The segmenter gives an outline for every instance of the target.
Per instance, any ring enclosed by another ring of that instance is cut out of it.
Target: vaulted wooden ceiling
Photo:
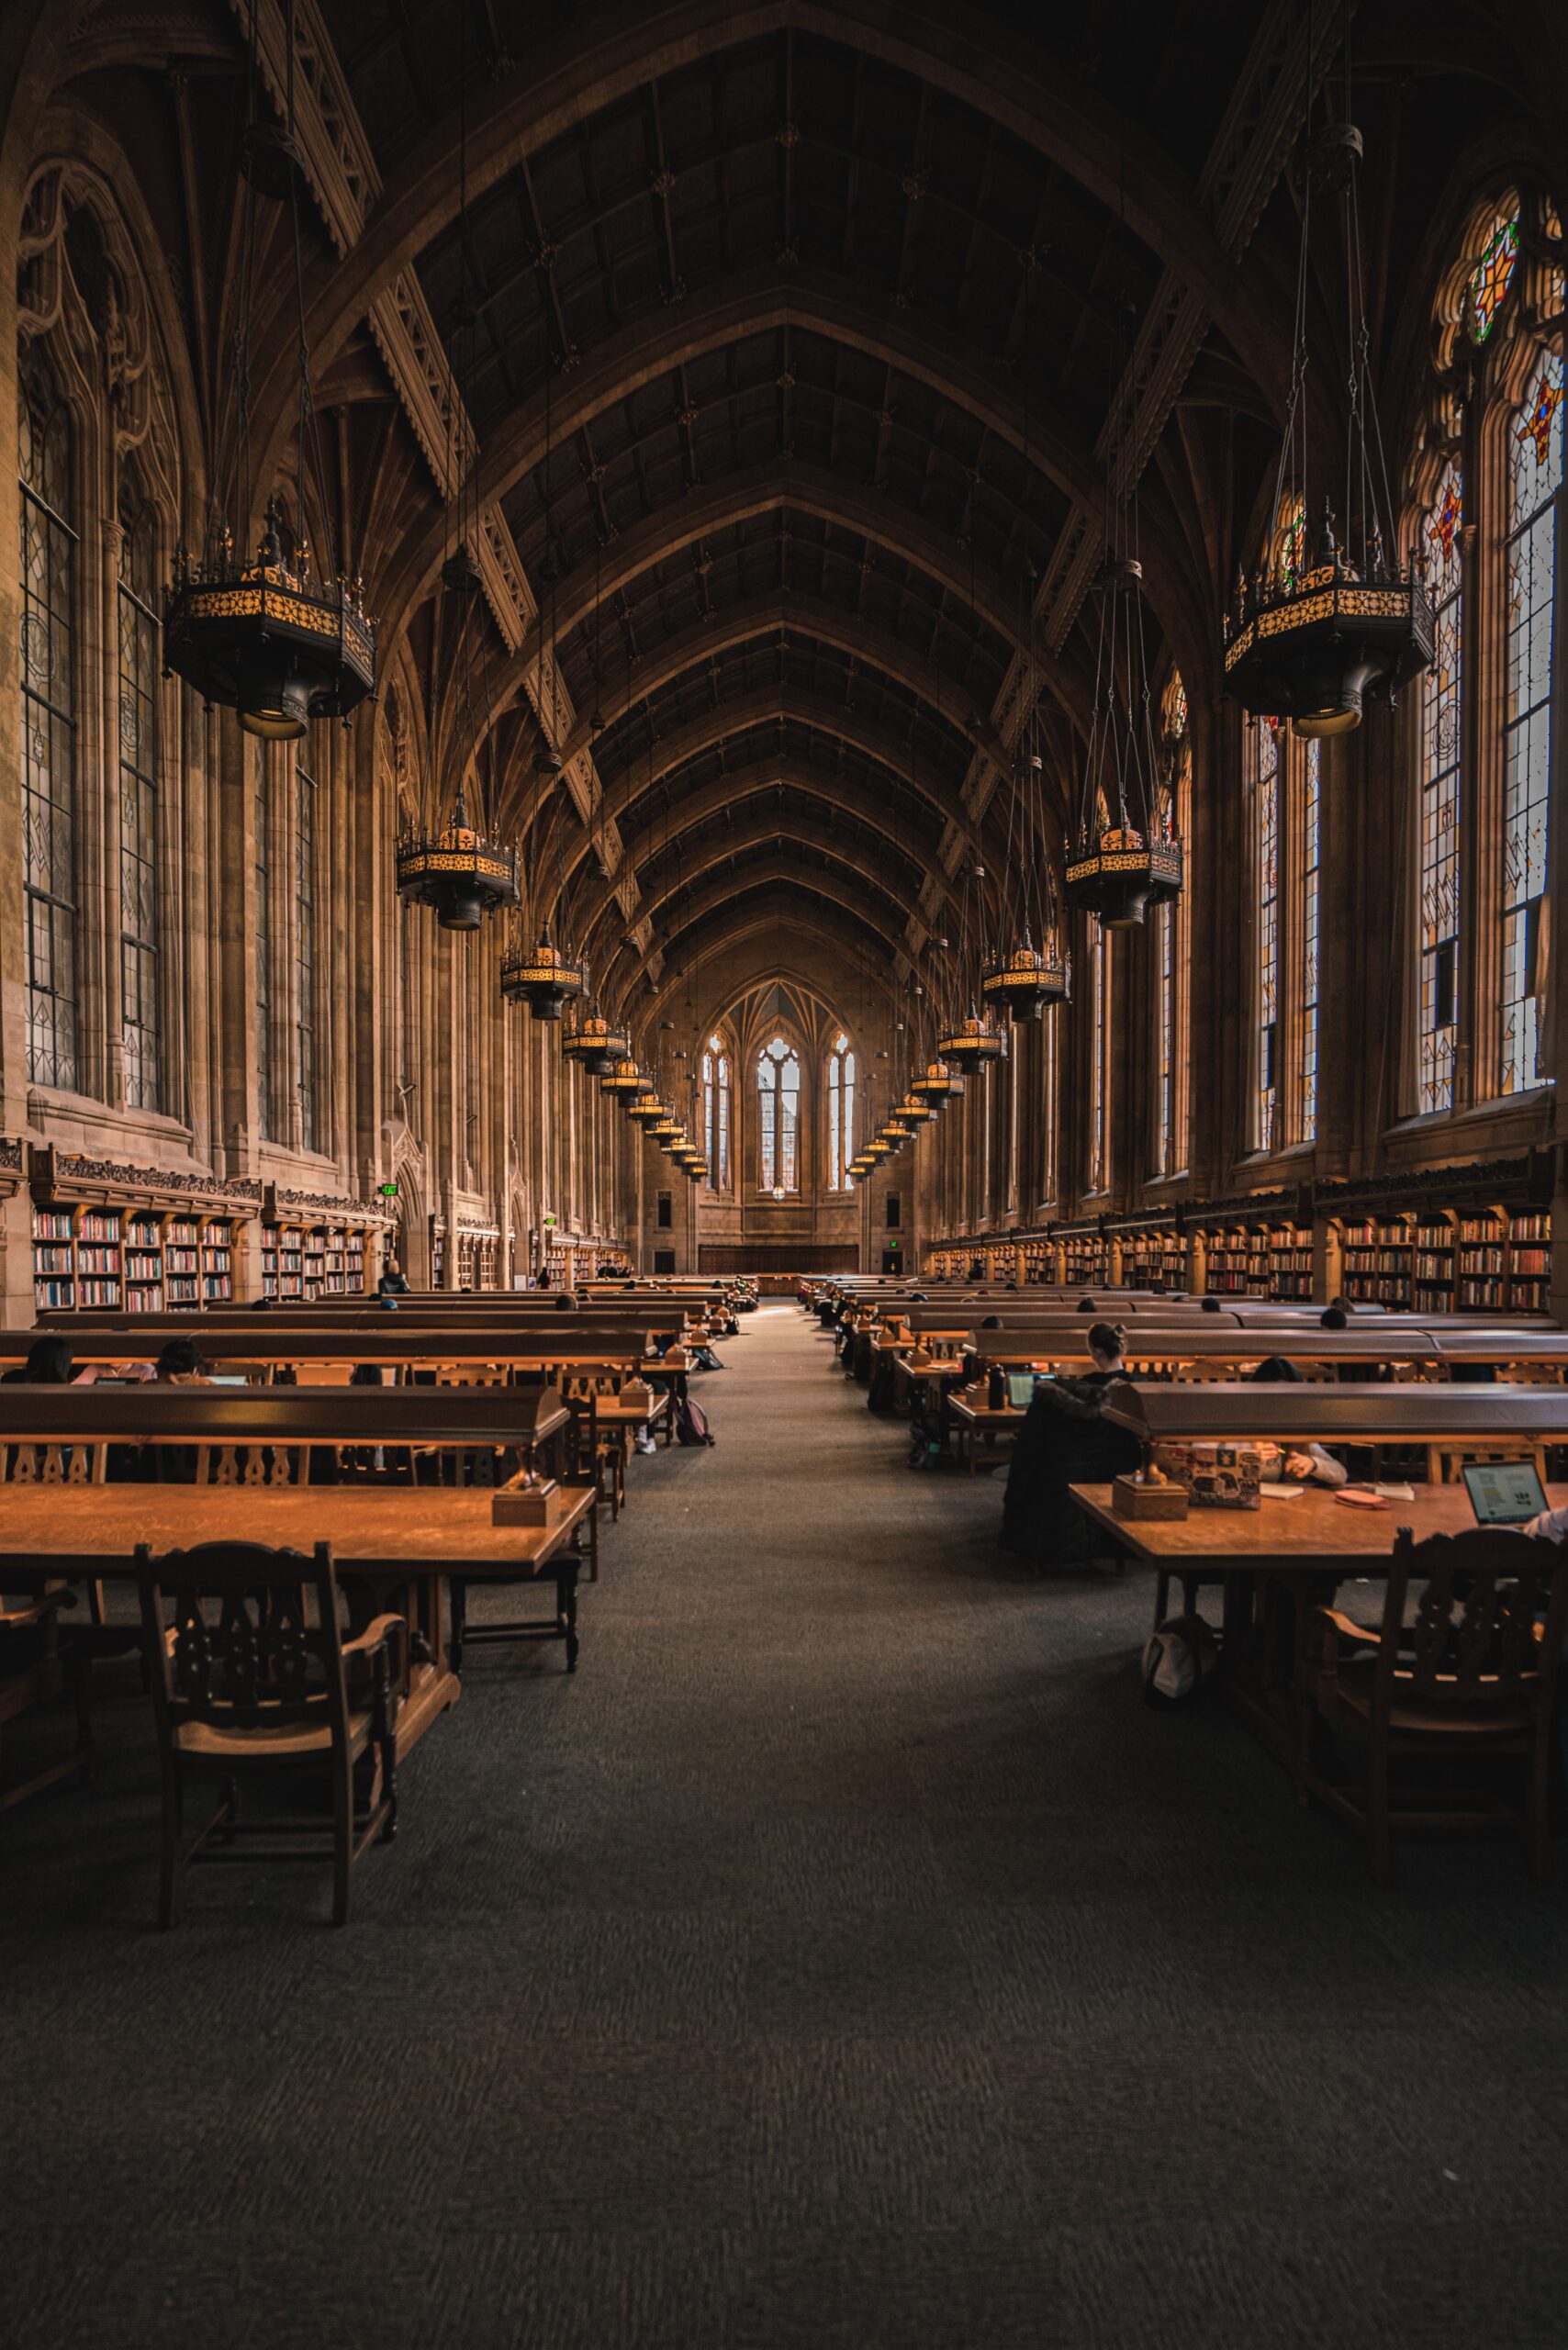
[[[945,924],[969,839],[995,825],[1024,713],[1017,645],[1033,606],[1051,788],[1064,812],[1087,724],[1113,402],[1130,415],[1155,666],[1179,661],[1195,704],[1212,697],[1219,610],[1271,464],[1288,377],[1295,213],[1288,167],[1308,88],[1330,91],[1350,23],[1382,258],[1371,274],[1377,349],[1399,355],[1404,288],[1387,252],[1417,252],[1444,178],[1471,142],[1498,142],[1532,73],[1531,6],[1381,0],[1309,12],[1295,0],[1088,0],[1069,10],[1005,0],[595,0],[566,9],[518,0],[297,0],[297,85],[321,218],[302,256],[303,294],[353,559],[365,568],[390,682],[402,648],[423,645],[455,511],[479,507],[501,807],[546,895],[559,889],[599,969],[657,973],[667,948],[701,952],[771,902],[781,923],[854,930],[890,966]],[[174,0],[160,27],[166,63],[201,78],[198,107],[118,11],[62,35],[77,97],[120,114],[170,247],[211,297],[186,319],[205,381],[221,362],[226,240],[181,224],[164,156],[171,108],[185,136],[186,213],[232,155],[252,0]],[[265,463],[287,469],[293,264],[280,247],[259,320],[255,408]],[[287,45],[281,0],[264,0],[274,93]],[[535,771],[542,728],[566,762],[566,789]],[[1312,291],[1332,334],[1343,308],[1331,275]],[[146,129],[123,102],[133,74],[147,78]],[[1326,414],[1336,396],[1331,359],[1310,387]]]

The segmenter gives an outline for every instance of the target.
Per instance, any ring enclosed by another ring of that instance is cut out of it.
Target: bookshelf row
[[[235,1221],[224,1216],[55,1204],[32,1210],[33,1270],[36,1311],[90,1309],[151,1314],[223,1304],[234,1297]],[[262,1235],[263,1290],[267,1296],[307,1298],[364,1291],[368,1260],[366,1233],[324,1227],[268,1225]]]
[[[1513,1213],[1500,1207],[1474,1211],[1428,1211],[1329,1223],[1323,1271],[1326,1297],[1342,1293],[1350,1302],[1430,1313],[1531,1314],[1547,1311],[1551,1282],[1551,1216],[1540,1209]],[[1021,1257],[1025,1282],[1090,1287],[1115,1282],[1161,1292],[1198,1285],[1187,1241],[1172,1231],[1140,1230],[1108,1238],[1096,1231],[948,1246],[931,1252],[925,1266],[935,1279],[1011,1280]],[[1314,1228],[1283,1219],[1202,1228],[1204,1290],[1217,1296],[1280,1302],[1311,1302],[1316,1294]]]

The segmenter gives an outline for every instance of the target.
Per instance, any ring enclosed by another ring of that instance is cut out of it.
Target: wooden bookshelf
[[[1513,1216],[1508,1237],[1507,1299],[1509,1311],[1519,1313],[1545,1312],[1549,1303],[1551,1266],[1551,1216],[1546,1211],[1533,1211]]]
[[[1314,1255],[1312,1228],[1291,1222],[1272,1224],[1267,1233],[1268,1295],[1274,1302],[1307,1302],[1313,1297]]]
[[[1267,1228],[1238,1225],[1216,1229],[1207,1235],[1207,1292],[1221,1295],[1267,1297],[1271,1275]]]
[[[1343,1228],[1341,1290],[1351,1304],[1381,1304],[1393,1308],[1408,1309],[1413,1302],[1416,1217],[1411,1214],[1347,1223]]]
[[[1173,1231],[1141,1230],[1124,1236],[1121,1243],[1123,1281],[1126,1286],[1165,1292],[1184,1287],[1186,1253],[1183,1240]]]
[[[123,1295],[125,1310],[129,1313],[160,1313],[165,1309],[162,1218],[150,1211],[132,1211],[125,1220],[123,1252]]]
[[[1416,1311],[1441,1314],[1454,1311],[1462,1250],[1460,1239],[1461,1218],[1452,1211],[1428,1211],[1417,1219],[1413,1231],[1412,1298]]]
[[[32,1216],[33,1259],[36,1305],[39,1310],[73,1308],[78,1304],[75,1240],[72,1213],[69,1209],[34,1206]]]

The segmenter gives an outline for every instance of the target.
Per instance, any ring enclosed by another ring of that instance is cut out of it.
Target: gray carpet
[[[1515,1852],[1485,1843],[1402,1851],[1394,1889],[1374,1893],[1357,1846],[1313,1811],[1219,1710],[1156,1718],[1138,1704],[1135,1662],[1151,1599],[1144,1578],[1036,1583],[993,1550],[999,1487],[903,1470],[901,1436],[829,1371],[826,1341],[786,1305],[756,1314],[700,1388],[720,1446],[635,1462],[631,1514],[607,1535],[575,1681],[552,1650],[476,1651],[460,1706],[408,1765],[399,1841],[361,1868],[350,1929],[328,1930],[325,1872],[198,1874],[180,1930],[153,1930],[155,1826],[149,1725],[132,1678],[105,1688],[103,1778],[0,1820],[6,2349],[384,2350],[462,2344],[568,2350],[1023,2350],[1059,2344],[1504,2349],[1568,2341],[1560,2236],[1568,2173],[1567,1879],[1538,1895]]]

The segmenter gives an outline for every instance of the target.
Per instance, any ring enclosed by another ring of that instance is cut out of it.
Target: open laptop
[[[1539,1474],[1532,1461],[1463,1464],[1462,1472],[1477,1522],[1483,1525],[1523,1526],[1547,1510],[1549,1504]]]
[[[1007,1372],[1008,1403],[1013,1409],[1027,1409],[1032,1403],[1036,1382],[1036,1374],[1031,1371],[1011,1371]]]

